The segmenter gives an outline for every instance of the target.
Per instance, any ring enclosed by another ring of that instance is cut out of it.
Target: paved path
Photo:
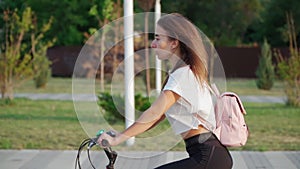
[[[74,100],[72,99],[79,101],[94,101],[98,98],[94,95],[90,94],[74,94],[72,97],[72,94],[64,93],[52,94],[42,93],[44,94],[28,93],[18,93],[14,95],[16,96],[14,97],[22,97],[29,98],[35,100],[41,99],[60,100]],[[286,97],[280,96],[243,96],[241,95],[240,97],[242,101],[247,102],[252,102],[279,103],[284,103],[286,99]]]
[[[75,168],[75,158],[78,152],[69,150],[65,151],[35,150],[0,150],[0,168],[3,169],[71,169]],[[230,151],[233,157],[234,163],[233,169],[300,169],[300,151],[284,152],[259,152],[237,151]],[[172,152],[161,153],[153,152],[120,152],[115,165],[115,169],[149,169],[169,162],[187,157],[185,152]],[[91,154],[91,158],[94,164],[97,169],[105,168],[108,162],[104,152],[92,151]],[[89,169],[93,168],[89,164],[85,150],[81,154],[81,159],[82,169]],[[134,156],[138,158],[128,158]],[[153,154],[157,155],[152,156]]]

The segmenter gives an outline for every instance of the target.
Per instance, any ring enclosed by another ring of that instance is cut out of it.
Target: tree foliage
[[[285,18],[285,12],[288,11],[293,13],[296,25],[296,35],[299,40],[300,25],[300,10],[298,10],[300,4],[300,0],[249,0],[247,1],[233,0],[192,1],[178,0],[179,1],[167,0],[162,0],[162,13],[178,12],[189,18],[195,24],[218,46],[232,46],[256,43],[263,43],[264,36],[268,39],[271,46],[288,46],[288,39],[284,39],[284,31],[286,27]],[[38,17],[40,25],[47,22],[49,17],[53,16],[53,21],[52,28],[44,35],[48,40],[57,37],[56,45],[82,45],[85,39],[84,32],[88,32],[89,28],[98,26],[98,19],[89,13],[91,8],[94,7],[97,11],[101,11],[98,16],[103,20],[103,15],[116,15],[116,12],[109,12],[111,7],[106,5],[107,0],[65,0],[57,1],[45,0],[41,1],[37,0],[27,0],[21,1],[1,0],[0,9],[2,11],[8,7],[12,9],[18,8],[20,12],[27,6],[31,7]],[[135,12],[144,12],[139,6],[138,1],[134,1],[135,5],[134,8]],[[115,2],[118,0],[111,0],[110,1]],[[93,6],[97,4],[97,7]]]
[[[54,18],[53,25],[51,29],[46,36],[46,38],[52,39],[53,37],[57,37],[57,41],[56,45],[70,46],[71,45],[79,45],[84,43],[84,37],[83,32],[88,29],[89,25],[95,24],[96,23],[94,19],[88,15],[88,11],[90,7],[89,1],[83,0],[58,0],[60,1],[46,0],[41,1],[39,0],[25,0],[26,4],[32,8],[41,19],[41,24],[45,23],[51,16]]]
[[[162,1],[162,9],[168,13],[174,11],[182,13],[197,25],[199,29],[205,33],[216,45],[233,46],[241,43],[244,33],[253,20],[257,19],[262,8],[261,4],[259,0],[252,0],[246,1],[234,0],[226,1],[222,0],[206,1],[179,1],[174,2],[170,0],[165,0],[167,1]]]
[[[249,24],[258,17],[262,8],[259,0],[242,1],[236,0],[225,1],[221,0],[207,1],[188,1],[180,0],[178,1],[168,0],[161,1],[163,13],[177,12],[181,13],[190,19],[204,32],[213,40],[216,45],[221,45],[232,46],[240,43],[244,37],[244,33]],[[48,17],[53,16],[54,19],[52,28],[46,36],[48,38],[57,37],[56,45],[79,45],[84,43],[84,34],[88,29],[99,25],[98,20],[103,20],[104,15],[113,18],[117,13],[113,12],[109,12],[111,6],[104,4],[110,1],[98,0],[91,0],[87,1],[83,0],[63,0],[59,1],[43,0],[44,1],[32,0],[19,1],[1,0],[12,6],[20,8],[25,4],[32,7],[42,22],[46,22]],[[135,1],[134,12],[145,12],[137,1]],[[103,11],[103,12],[93,13],[99,15],[99,18],[95,18],[90,12],[91,7],[94,11]],[[116,0],[109,0],[111,1],[116,3]]]
[[[53,21],[51,29],[44,35],[46,39],[50,40],[56,37],[57,39],[55,45],[69,46],[74,45],[80,45],[84,43],[84,37],[83,33],[92,25],[96,25],[97,23],[95,19],[88,14],[88,10],[90,9],[91,5],[90,1],[82,0],[62,0],[58,1],[48,0],[25,0],[21,1],[1,0],[2,2],[1,6],[2,10],[8,9],[16,9],[23,10],[27,6],[31,7],[31,8],[35,13],[39,21],[38,26],[42,26],[43,24],[47,23],[49,18],[53,16]]]
[[[263,9],[259,18],[252,23],[248,28],[247,37],[247,41],[255,41],[259,42],[263,41],[264,36],[268,39],[271,46],[276,47],[288,46],[289,41],[286,34],[286,30],[287,26],[286,21],[286,12],[294,13],[293,14],[295,21],[296,30],[295,31],[296,35],[299,41],[300,31],[300,9],[299,11],[300,4],[300,0],[264,0],[262,4],[264,8]]]

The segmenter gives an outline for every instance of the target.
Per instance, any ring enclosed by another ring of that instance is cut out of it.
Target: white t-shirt
[[[174,105],[173,104],[165,114],[171,125],[176,135],[187,131],[191,129],[197,129],[199,125],[202,125],[209,130],[212,131],[214,130],[216,124],[215,120],[213,104],[211,94],[206,84],[201,86],[200,83],[194,75],[189,66],[186,66],[179,68],[169,75],[169,79],[163,89],[163,91],[168,90],[172,91],[176,93],[181,96]]]

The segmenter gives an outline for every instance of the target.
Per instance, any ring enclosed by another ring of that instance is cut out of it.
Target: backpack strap
[[[215,108],[218,105],[216,105],[218,101],[219,98],[220,100],[221,96],[221,95],[215,83],[210,84],[212,85],[207,84],[207,86],[210,91],[216,98],[216,102],[214,106],[214,110]],[[222,121],[221,119],[222,115],[223,114],[219,113],[220,112],[224,112],[223,111],[219,111],[219,112],[215,112],[216,126],[217,127],[221,125]]]
[[[214,94],[216,97],[231,96],[236,98],[237,102],[239,105],[241,112],[243,112],[243,114],[246,114],[246,112],[241,100],[240,100],[239,96],[235,93],[231,92],[225,92],[221,94],[220,93],[215,83],[211,84],[211,86],[209,85],[207,85],[209,90],[210,90],[210,92]]]
[[[213,83],[212,85],[211,83],[211,87],[208,83],[207,86],[211,93],[215,95],[216,97],[220,97],[220,93],[215,83]]]

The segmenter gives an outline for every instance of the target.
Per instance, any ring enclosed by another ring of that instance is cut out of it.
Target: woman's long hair
[[[164,16],[160,18],[157,24],[161,27],[167,32],[167,36],[172,40],[178,40],[180,49],[182,56],[179,56],[186,65],[189,65],[192,71],[201,84],[208,81],[208,77],[207,60],[208,58],[206,50],[203,43],[203,39],[201,38],[199,30],[186,18],[181,15],[177,13],[173,13]],[[175,70],[182,65],[180,63],[175,66],[173,70]]]

